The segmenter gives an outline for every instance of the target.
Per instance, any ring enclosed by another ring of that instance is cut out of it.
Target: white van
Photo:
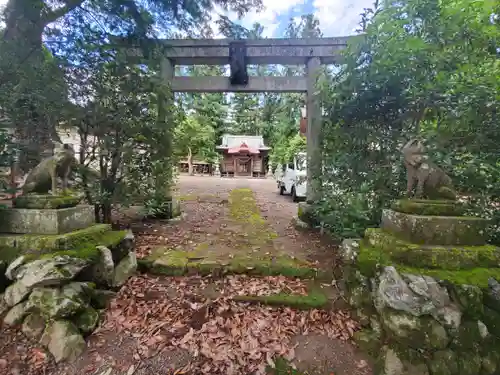
[[[301,152],[296,154],[292,161],[283,166],[283,173],[280,179],[278,179],[278,187],[280,195],[284,195],[286,193],[291,195],[294,202],[297,202],[306,198],[306,191],[307,183],[306,174],[307,176],[306,165],[307,156],[305,152]]]

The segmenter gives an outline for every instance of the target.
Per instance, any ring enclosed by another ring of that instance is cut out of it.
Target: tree
[[[205,123],[200,123],[194,115],[188,115],[183,119],[175,129],[174,134],[174,142],[178,157],[179,156],[187,156],[188,166],[190,175],[194,175],[193,164],[193,156],[199,156],[205,158],[211,158],[215,150],[215,133],[213,127]]]
[[[167,33],[173,28],[181,30],[201,30],[211,21],[211,12],[216,4],[235,11],[241,16],[250,10],[261,7],[261,0],[246,0],[230,1],[224,0],[180,2],[176,0],[145,3],[132,0],[104,2],[100,1],[68,0],[56,3],[43,0],[9,0],[4,12],[5,27],[0,44],[0,53],[2,57],[0,64],[0,105],[16,126],[18,138],[25,144],[33,145],[34,149],[31,155],[34,160],[24,162],[23,169],[28,169],[32,164],[37,162],[44,149],[51,147],[56,135],[54,128],[60,119],[59,112],[47,104],[64,103],[66,95],[65,88],[53,77],[60,76],[55,65],[47,62],[42,40],[45,35],[55,53],[81,43],[81,34],[91,29],[94,34],[94,42],[105,43],[113,35],[123,36],[127,42],[138,42],[148,57],[153,47],[144,41],[150,36],[155,34],[155,27]],[[225,19],[220,22],[221,27],[227,28],[232,25]],[[22,118],[15,114],[22,113]]]
[[[411,136],[418,135],[429,140],[431,156],[451,174],[462,195],[470,199],[481,188],[489,203],[471,205],[472,212],[484,214],[491,211],[491,202],[500,186],[498,162],[494,155],[498,154],[498,120],[499,98],[492,93],[499,92],[498,79],[500,69],[497,49],[500,31],[492,16],[499,9],[496,1],[475,2],[471,0],[423,1],[404,0],[396,2],[388,1],[364,12],[361,27],[363,33],[346,49],[340,72],[322,86],[323,102],[326,115],[324,124],[325,142],[323,152],[330,173],[324,175],[324,198],[317,205],[318,213],[337,235],[360,235],[366,226],[378,225],[382,208],[404,191],[403,167],[400,161],[399,150],[403,142]],[[329,218],[327,212],[336,214]]]

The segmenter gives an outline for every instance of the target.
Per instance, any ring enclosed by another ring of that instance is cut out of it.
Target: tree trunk
[[[46,26],[76,6],[76,2],[70,7],[66,6],[52,12],[46,6],[43,0],[9,0],[4,11],[6,25],[1,43],[0,84],[4,90],[10,94],[3,101],[8,103],[4,109],[15,128],[15,135],[20,146],[19,169],[25,173],[40,161],[44,152],[53,150],[54,141],[60,141],[55,128],[57,117],[46,108],[47,97],[53,98],[54,94],[48,88],[55,79],[54,73],[47,62],[42,43],[42,35]],[[62,93],[61,97],[65,97],[66,93]]]
[[[192,176],[194,175],[193,160],[192,162],[193,157],[191,148],[189,146],[188,149],[188,154],[187,158],[188,166],[188,173],[191,177]]]

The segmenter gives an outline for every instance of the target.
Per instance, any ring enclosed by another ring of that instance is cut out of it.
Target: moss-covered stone
[[[458,375],[459,371],[457,354],[450,350],[442,350],[434,353],[431,359],[428,364],[431,374],[436,375]]]
[[[79,330],[85,334],[89,334],[96,328],[99,321],[99,315],[97,311],[91,307],[87,307],[72,319],[75,324]]]
[[[471,351],[478,351],[484,341],[481,335],[477,321],[464,321],[460,326],[453,334],[453,337],[450,346],[453,350],[464,352]]]
[[[450,339],[443,326],[431,317],[424,316],[418,317],[402,312],[398,312],[394,310],[386,309],[381,314],[381,321],[385,331],[389,336],[394,338],[394,340],[407,347],[417,349],[429,349],[434,350],[447,348]]]
[[[46,320],[40,314],[36,313],[30,313],[24,320],[22,326],[22,332],[27,336],[34,339],[38,340],[41,336],[45,328]]]
[[[89,300],[89,294],[87,291],[88,285],[81,283],[77,283],[73,282],[61,288],[51,288],[47,287],[41,288],[35,288],[30,295],[28,302],[29,309],[32,311],[36,311],[48,319],[55,319],[69,317],[84,309]]]
[[[454,201],[436,200],[401,199],[396,201],[392,204],[391,209],[398,212],[417,215],[434,216],[460,216],[464,214],[464,207]]]
[[[214,274],[236,274],[265,275],[269,276],[276,275],[282,275],[292,277],[311,278],[317,275],[317,269],[307,262],[285,255],[281,255],[261,257],[250,257],[245,254],[237,254],[233,258],[227,259],[208,258],[203,256],[199,256],[194,252],[188,252],[163,248],[158,248],[153,253],[146,261],[142,260],[141,267],[149,268],[151,273],[173,276],[178,276],[186,274],[199,274],[203,275]]]
[[[497,312],[487,307],[484,307],[484,313],[481,319],[484,324],[485,324],[487,328],[490,333],[498,338],[500,338],[500,313]]]
[[[391,265],[395,267],[399,273],[403,273],[428,275],[438,280],[448,281],[455,284],[465,284],[478,286],[480,288],[488,288],[488,279],[492,277],[500,280],[500,267],[491,268],[477,267],[475,268],[454,270],[424,267],[420,267],[410,266],[397,261],[391,258],[390,252],[385,252],[380,248],[370,246],[366,238],[360,243],[359,253],[356,266],[359,271],[367,277],[371,277],[375,276],[377,270],[377,266],[386,266]],[[447,264],[440,264],[441,268],[446,268]]]
[[[478,286],[463,284],[450,284],[448,288],[450,292],[452,299],[460,305],[465,316],[475,320],[480,319],[483,314],[483,294],[481,290]]]
[[[473,351],[469,351],[465,352],[461,352],[457,353],[457,360],[458,366],[460,370],[460,373],[467,374],[479,374],[481,369],[482,362],[482,358],[477,352]]]
[[[299,309],[312,309],[325,307],[328,303],[328,298],[319,290],[315,289],[310,291],[308,295],[301,295],[282,293],[265,296],[259,296],[245,295],[232,297],[234,301],[260,303],[265,305],[280,306],[287,306]]]
[[[123,231],[111,232],[111,225],[105,224],[96,224],[84,229],[77,230],[68,233],[56,235],[34,235],[30,234],[22,235],[4,235],[0,236],[0,247],[15,248],[20,254],[31,253],[37,254],[59,250],[71,249],[101,245],[102,240],[106,241],[109,238],[117,236],[116,233]]]
[[[480,267],[498,267],[500,264],[500,248],[492,245],[474,246],[462,246],[458,245],[452,246],[420,245],[414,244],[400,239],[394,235],[382,229],[376,228],[368,228],[365,233],[365,242],[377,250],[384,253],[396,263],[409,265],[413,267],[417,267],[434,268],[456,270]]]
[[[381,347],[381,343],[380,336],[376,332],[367,329],[363,329],[354,333],[353,337],[354,341],[360,349],[374,357],[379,353]]]
[[[435,245],[482,245],[486,243],[488,232],[489,220],[475,217],[471,217],[461,216],[457,217],[447,216],[429,216],[413,215],[392,210],[383,210],[382,217],[381,227],[403,239],[407,240],[413,243]]]
[[[91,306],[97,309],[105,309],[109,304],[112,299],[116,296],[116,292],[110,290],[102,289],[95,289],[91,295]]]
[[[37,194],[26,194],[15,198],[13,201],[13,207],[19,208],[34,209],[58,209],[65,208],[74,207],[84,198],[80,195],[57,195],[45,194],[41,195]]]

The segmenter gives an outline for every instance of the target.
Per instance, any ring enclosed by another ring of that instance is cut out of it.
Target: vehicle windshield
[[[307,156],[304,154],[298,154],[296,157],[297,165],[297,169],[302,171],[306,170]]]

